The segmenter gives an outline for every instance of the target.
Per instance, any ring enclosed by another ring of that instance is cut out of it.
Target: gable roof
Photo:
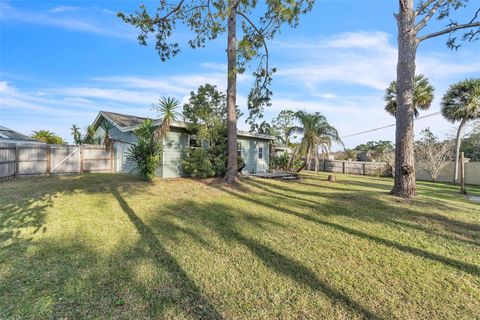
[[[15,131],[6,127],[0,125],[0,141],[5,142],[11,142],[9,141],[15,142],[13,141],[19,142],[38,143],[38,141],[28,136]]]
[[[96,128],[100,123],[102,117],[110,122],[121,131],[124,132],[134,131],[139,125],[149,118],[133,116],[134,115],[128,115],[117,113],[104,111],[100,111],[95,120],[93,124]],[[253,137],[261,139],[270,140],[274,140],[273,136],[263,134],[253,133],[247,131],[237,130],[237,135],[245,137]],[[175,121],[171,123],[171,127],[183,128],[187,128],[188,124],[187,122],[179,121]],[[161,125],[163,119],[159,118],[157,119],[152,119],[155,126]]]

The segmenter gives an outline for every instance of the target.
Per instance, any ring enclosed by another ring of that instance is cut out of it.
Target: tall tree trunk
[[[458,182],[458,177],[459,159],[461,143],[462,138],[464,131],[465,126],[468,119],[466,117],[462,119],[462,120],[457,131],[456,142],[455,162],[454,171],[454,175],[453,182],[456,183]]]
[[[396,16],[398,28],[398,51],[397,74],[396,140],[395,161],[395,182],[391,194],[397,196],[410,198],[416,195],[415,171],[414,150],[414,109],[413,102],[416,50],[418,45],[415,28],[415,13],[413,5],[413,0],[399,0],[400,6],[399,14]]]
[[[237,56],[236,51],[236,23],[237,5],[236,1],[232,0],[229,3],[230,10],[228,20],[228,42],[227,46],[228,68],[227,95],[227,118],[228,140],[228,158],[225,179],[227,183],[232,183],[236,181],[237,175],[237,125],[236,102],[236,60]]]

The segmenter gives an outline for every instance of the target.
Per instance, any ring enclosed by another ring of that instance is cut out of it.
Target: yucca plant
[[[159,113],[162,118],[162,122],[160,126],[155,130],[154,136],[157,141],[167,134],[170,130],[171,123],[176,120],[179,115],[177,111],[181,103],[176,99],[172,97],[161,97],[158,102],[153,104],[153,108]]]
[[[134,163],[133,171],[139,175],[143,180],[151,181],[155,176],[155,172],[161,161],[162,157],[162,145],[155,139],[154,134],[156,130],[152,120],[147,119],[134,131],[137,138],[137,144],[130,147],[127,159]]]

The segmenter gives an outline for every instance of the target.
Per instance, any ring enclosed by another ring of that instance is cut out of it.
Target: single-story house
[[[128,159],[128,154],[130,147],[138,141],[133,131],[147,118],[110,112],[100,111],[93,123],[95,131],[94,138],[102,142],[105,137],[104,122],[110,123],[109,136],[114,142],[115,171],[128,173],[132,172],[133,164]],[[187,131],[187,123],[180,121],[176,121],[172,123],[170,131],[163,138],[163,153],[162,162],[157,170],[156,175],[163,178],[171,178],[185,176],[186,174],[182,171],[181,161],[186,155],[187,147],[192,146],[197,146],[196,136]],[[269,168],[269,144],[274,138],[268,135],[254,133],[237,130],[238,148],[238,155],[244,159],[245,163],[244,172],[254,173],[259,172],[266,172]],[[154,119],[154,125],[160,125],[162,120],[160,119]]]
[[[0,125],[0,143],[19,144],[42,144],[42,142],[40,142],[28,136],[8,128]]]
[[[275,143],[274,146],[274,154],[276,157],[280,157],[284,155],[286,152],[289,156],[290,155],[293,153],[293,150],[288,146],[284,144]]]

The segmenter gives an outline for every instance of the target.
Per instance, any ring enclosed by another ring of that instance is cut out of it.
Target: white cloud
[[[62,13],[62,12],[78,10],[79,8],[74,6],[60,5],[61,6],[57,6],[49,10],[49,12],[54,13]]]
[[[1,10],[0,20],[2,23],[9,22],[17,22],[56,27],[71,30],[91,33],[99,35],[119,38],[134,39],[136,37],[132,29],[123,24],[117,19],[105,16],[101,10],[93,9],[82,10],[81,14],[69,6],[60,6],[45,12],[41,12],[22,10],[16,8],[7,3],[2,2],[0,5],[0,12]],[[76,14],[67,14],[74,10]]]
[[[314,41],[310,39],[276,42],[273,48],[274,52],[273,56],[278,55],[285,63],[281,63],[278,67],[277,77],[299,82],[313,94],[320,94],[320,87],[323,83],[362,86],[376,90],[383,91],[395,77],[396,73],[397,50],[392,38],[384,32],[349,32],[319,41]],[[455,57],[446,48],[444,53],[420,51],[417,57],[417,72],[436,79],[451,79],[452,75],[480,72],[480,62],[474,54],[460,54]],[[288,47],[288,57],[282,54]]]

